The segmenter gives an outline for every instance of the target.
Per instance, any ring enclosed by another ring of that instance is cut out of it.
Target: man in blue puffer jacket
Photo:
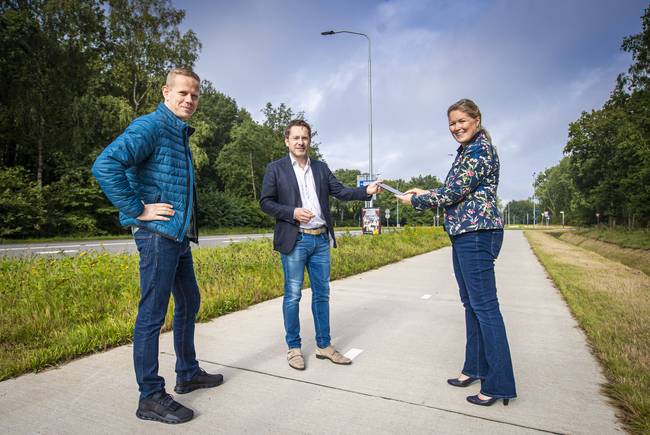
[[[120,136],[102,151],[93,165],[93,173],[107,197],[119,211],[120,224],[131,227],[140,256],[140,278],[141,296],[133,335],[134,363],[140,396],[136,417],[168,423],[182,423],[192,419],[193,411],[176,402],[165,390],[165,380],[158,375],[158,349],[160,330],[163,325],[171,293],[175,302],[173,328],[177,378],[175,392],[182,394],[201,388],[216,387],[224,381],[221,374],[208,374],[200,368],[196,359],[194,343],[195,318],[200,304],[200,295],[194,272],[190,241],[198,242],[194,172],[188,139],[194,130],[186,123],[198,106],[200,78],[194,73],[181,67],[170,70],[162,90],[164,100],[155,111],[134,120]]]

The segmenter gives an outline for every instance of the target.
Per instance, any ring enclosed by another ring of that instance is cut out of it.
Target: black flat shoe
[[[457,378],[455,378],[447,379],[447,383],[450,385],[457,387],[466,387],[479,380],[480,380],[480,378],[468,377],[468,378],[462,381]]]
[[[467,396],[467,401],[473,404],[483,406],[490,406],[492,405],[497,401],[501,399],[493,397],[484,400],[479,398],[478,395]],[[509,402],[509,398],[504,398],[503,401],[504,406],[507,406]]]

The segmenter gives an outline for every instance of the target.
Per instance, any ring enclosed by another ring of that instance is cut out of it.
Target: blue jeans
[[[494,269],[494,263],[500,251],[503,240],[503,230],[484,230],[465,233],[452,237],[453,265],[460,292],[460,297],[465,309],[466,331],[466,340],[465,363],[462,371],[465,375],[481,379],[481,394],[498,398],[516,398],[516,391],[510,352],[504,322],[499,308]]]
[[[171,293],[174,298],[173,328],[177,381],[188,381],[199,371],[195,354],[194,339],[195,320],[200,304],[200,295],[194,272],[192,255],[187,236],[180,243],[144,229],[140,229],[133,235],[139,252],[140,286],[141,294],[133,336],[134,364],[141,400],[165,388],[165,380],[158,375],[159,334],[165,319]]]
[[[281,254],[281,258],[284,275],[284,287],[283,310],[284,325],[286,334],[285,339],[289,349],[301,347],[299,312],[299,305],[304,277],[304,270],[307,266],[312,292],[312,301],[311,306],[315,329],[317,347],[326,348],[330,343],[329,310],[330,247],[327,233],[316,235],[299,233],[295,247],[289,254]]]

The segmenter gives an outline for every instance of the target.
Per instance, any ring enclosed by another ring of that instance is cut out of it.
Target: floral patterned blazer
[[[497,208],[497,189],[499,178],[499,159],[495,148],[488,139],[485,133],[481,130],[468,144],[462,145],[458,148],[456,157],[442,187],[431,190],[429,194],[424,194],[412,197],[411,202],[416,210],[420,210],[441,206],[445,208],[445,229],[449,235],[453,236],[468,232],[487,229],[503,229],[502,219]]]

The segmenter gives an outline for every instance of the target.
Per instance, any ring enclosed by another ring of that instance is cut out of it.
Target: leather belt
[[[300,232],[312,235],[319,235],[327,231],[327,227],[325,226],[320,226],[322,227],[311,229],[301,228],[300,226],[299,231]]]

